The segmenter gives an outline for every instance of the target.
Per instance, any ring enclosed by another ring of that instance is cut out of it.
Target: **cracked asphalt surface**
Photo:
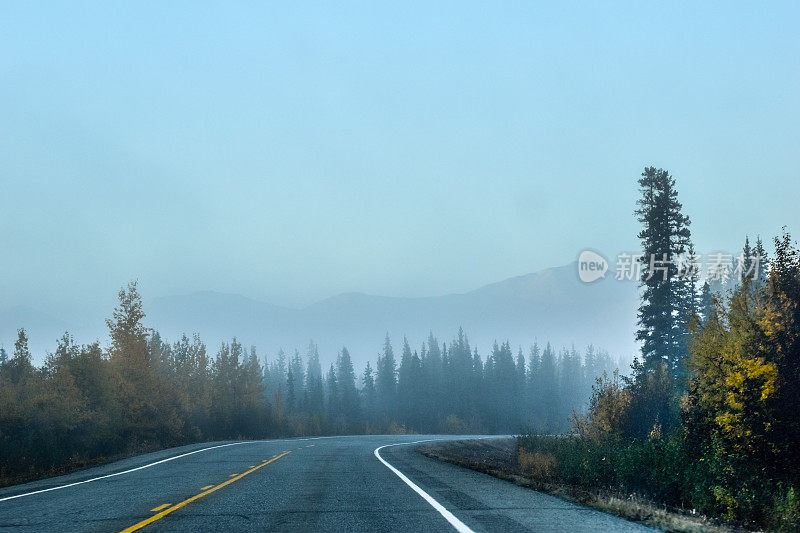
[[[59,477],[0,489],[0,531],[31,532],[66,531],[122,531],[135,525],[145,531],[454,531],[453,526],[430,504],[377,459],[373,451],[380,446],[431,439],[452,440],[462,437],[404,435],[400,436],[360,436],[202,444],[164,450]],[[477,472],[416,454],[412,443],[382,449],[379,454],[473,531],[646,531],[650,528]],[[114,474],[220,444],[232,445],[202,451],[126,473],[45,492],[4,500],[8,497]]]

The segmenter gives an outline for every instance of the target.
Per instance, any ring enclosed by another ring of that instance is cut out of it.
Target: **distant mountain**
[[[606,349],[616,357],[630,358],[636,349],[634,341],[637,289],[635,283],[604,279],[591,284],[583,284],[577,279],[576,265],[572,263],[488,285],[467,293],[421,298],[401,298],[348,293],[326,299],[300,310],[276,306],[239,296],[207,292],[153,299],[146,307],[149,323],[157,325],[163,336],[172,340],[182,332],[198,332],[212,348],[222,341],[236,336],[247,345],[255,345],[271,357],[280,346],[288,351],[298,347],[303,354],[310,338],[320,345],[322,358],[330,360],[342,346],[347,346],[357,364],[362,365],[380,351],[384,335],[389,333],[399,353],[404,334],[416,350],[431,330],[442,341],[448,342],[462,326],[473,344],[485,355],[494,341],[510,340],[513,346],[521,345],[526,348],[535,341],[582,348],[591,343]]]
[[[146,320],[147,324],[157,328],[164,338],[174,340],[183,333],[191,334],[195,332],[199,333],[207,344],[213,348],[223,341],[228,341],[234,336],[258,347],[276,345],[275,337],[272,332],[283,331],[300,323],[300,311],[278,306],[237,295],[208,291],[203,291],[190,294],[156,298],[145,303]],[[308,344],[308,338],[303,343]]]
[[[580,350],[590,343],[607,350],[615,357],[630,359],[635,351],[634,335],[638,293],[635,283],[604,279],[591,284],[578,281],[576,263],[496,282],[466,293],[420,298],[400,298],[347,293],[328,298],[302,309],[294,309],[278,306],[237,295],[205,291],[186,295],[159,297],[145,302],[146,324],[157,328],[165,339],[176,340],[183,333],[198,333],[213,353],[221,342],[236,337],[247,346],[256,345],[260,354],[272,357],[280,347],[292,352],[296,347],[304,354],[310,338],[318,342],[323,362],[331,361],[342,346],[347,346],[358,367],[375,357],[381,349],[385,333],[390,334],[399,360],[403,336],[407,336],[413,349],[417,349],[431,330],[442,341],[449,342],[461,326],[484,357],[494,341],[510,340],[514,348],[520,345],[526,350],[535,341],[552,343],[558,347],[575,345]],[[16,335],[16,328],[25,326],[29,331],[37,361],[42,361],[45,350],[52,350],[63,331],[69,329],[81,343],[107,339],[104,322],[97,321],[96,329],[78,328],[32,309],[19,307],[0,313],[0,340],[10,352]]]

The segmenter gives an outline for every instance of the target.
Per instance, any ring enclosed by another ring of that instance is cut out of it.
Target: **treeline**
[[[26,331],[20,330],[11,355],[0,348],[0,483],[9,483],[117,456],[204,440],[267,438],[283,436],[399,432],[434,432],[457,433],[514,432],[526,427],[553,433],[567,429],[569,412],[586,404],[595,377],[614,368],[609,354],[590,347],[582,355],[574,349],[557,351],[550,345],[513,352],[509,343],[498,344],[483,358],[460,330],[451,343],[440,343],[433,335],[416,351],[405,340],[397,357],[388,335],[377,361],[356,373],[348,349],[342,349],[332,364],[323,371],[317,346],[311,343],[304,358],[297,350],[290,358],[282,351],[269,361],[262,361],[254,348],[245,349],[237,339],[222,344],[213,356],[197,335],[169,343],[143,325],[144,311],[135,282],[119,292],[119,305],[107,321],[111,342],[106,349],[97,344],[79,345],[66,333],[41,367],[33,366]]]
[[[682,214],[673,178],[665,171],[647,168],[640,181],[639,219],[642,224],[641,238],[645,256],[676,261],[666,276],[649,276],[653,263],[643,264],[638,339],[642,342],[642,357],[635,359],[630,376],[610,375],[597,382],[587,415],[574,417],[575,438],[555,440],[532,435],[520,440],[520,458],[536,476],[552,481],[626,494],[636,493],[674,507],[760,527],[791,530],[800,529],[800,363],[800,254],[787,231],[774,239],[775,254],[769,261],[759,238],[753,248],[747,238],[735,268],[748,274],[723,293],[711,291],[708,281],[700,287],[690,259],[682,264],[676,259],[691,247],[688,217]]]
[[[549,343],[542,349],[536,344],[525,353],[519,348],[515,354],[509,343],[496,344],[485,358],[470,346],[466,335],[460,330],[451,344],[441,343],[431,334],[419,350],[412,350],[405,338],[398,357],[388,336],[374,366],[370,362],[357,377],[347,348],[342,350],[326,372],[322,373],[317,347],[312,343],[309,347],[305,363],[297,350],[290,359],[282,352],[265,368],[265,382],[267,391],[277,391],[272,398],[278,417],[286,423],[289,431],[302,434],[319,433],[383,433],[388,432],[455,433],[513,432],[532,427],[542,431],[557,432],[566,430],[571,410],[581,408],[588,400],[595,377],[613,368],[614,364],[608,354],[589,346],[582,355],[574,349],[555,351]]]

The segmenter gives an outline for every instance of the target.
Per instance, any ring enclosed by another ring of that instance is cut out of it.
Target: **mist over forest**
[[[301,309],[281,307],[238,295],[205,291],[182,296],[147,298],[145,288],[146,325],[159,331],[163,338],[174,341],[184,334],[197,334],[213,349],[235,337],[247,348],[255,346],[264,358],[274,358],[278,351],[304,350],[311,339],[317,344],[324,364],[332,362],[343,346],[348,347],[355,365],[360,369],[379,352],[385,334],[397,339],[406,337],[416,349],[433,333],[445,340],[461,327],[468,334],[472,345],[486,354],[495,342],[511,342],[513,347],[529,349],[532,344],[549,342],[558,349],[575,347],[582,349],[591,344],[608,352],[625,367],[630,363],[637,348],[633,337],[638,290],[635,282],[614,280],[613,273],[589,286],[578,279],[576,262],[487,285],[467,293],[421,298],[380,297],[357,293],[337,295]],[[70,323],[30,309],[18,308],[0,315],[0,336],[6,349],[12,348],[19,327],[26,327],[34,361],[42,363],[47,353],[56,349],[58,339],[68,330],[77,338],[106,345],[109,340],[103,317],[69,316]]]

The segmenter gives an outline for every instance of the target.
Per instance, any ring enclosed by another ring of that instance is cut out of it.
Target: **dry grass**
[[[518,453],[518,466],[522,474],[541,480],[551,480],[555,473],[557,465],[555,456],[550,453],[545,453],[537,452],[531,453],[520,447]]]

